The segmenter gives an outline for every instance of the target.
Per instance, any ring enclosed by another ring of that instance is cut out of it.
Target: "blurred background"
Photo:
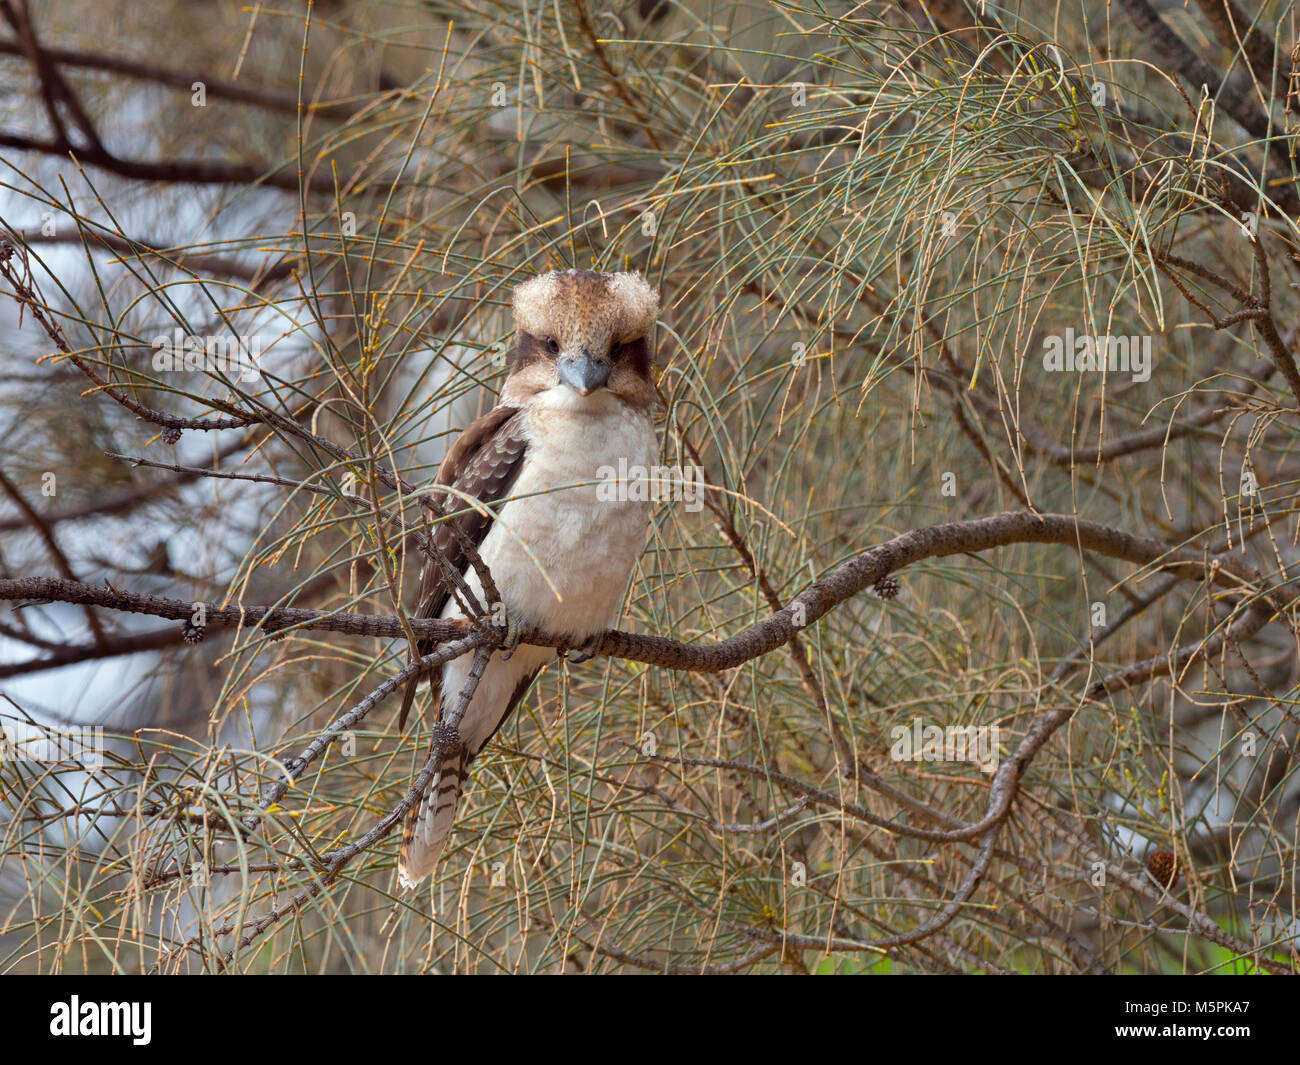
[[[1296,542],[1297,117],[1300,63],[1292,4],[1223,2],[615,3],[107,2],[0,0],[0,718],[11,741],[0,765],[0,970],[15,972],[1290,972],[1296,970]],[[642,270],[664,293],[656,346],[664,463],[705,471],[706,508],[661,501],[619,627],[706,645],[754,626],[850,557],[908,531],[1015,511],[1074,515],[1200,562],[1179,567],[1060,544],[1018,543],[918,562],[840,605],[783,648],[716,675],[603,658],[553,665],[480,758],[435,883],[400,893],[394,834],[368,841],[336,869],[327,857],[364,839],[397,805],[427,757],[424,723],[399,734],[390,697],[312,765],[252,830],[260,795],[319,732],[402,668],[407,642],[304,628],[278,633],[49,599],[14,582],[41,576],[187,603],[400,614],[421,561],[393,521],[417,513],[404,488],[430,482],[453,433],[493,405],[505,370],[511,288],[536,272],[563,267]],[[13,736],[103,728],[102,766],[16,750]],[[1006,774],[910,741],[927,727],[982,729]],[[255,351],[257,373],[159,366],[158,351],[189,338],[206,351]]]

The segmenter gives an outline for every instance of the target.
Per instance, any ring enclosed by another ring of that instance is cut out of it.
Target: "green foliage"
[[[877,8],[753,2],[606,15],[586,1],[563,5],[360,4],[208,27],[224,62],[251,40],[244,78],[304,97],[300,115],[260,109],[248,150],[301,175],[303,195],[162,186],[159,203],[207,207],[227,238],[160,232],[162,252],[93,253],[96,237],[133,235],[116,214],[123,183],[88,169],[54,184],[18,170],[6,186],[86,239],[74,271],[35,241],[23,251],[73,353],[136,402],[188,419],[246,413],[259,424],[214,435],[233,449],[223,468],[283,478],[284,485],[202,481],[206,495],[166,486],[133,535],[166,525],[206,545],[172,572],[176,597],[385,614],[401,610],[419,558],[393,521],[420,513],[405,489],[431,480],[448,435],[491,405],[502,379],[512,285],[550,268],[639,269],[664,289],[658,348],[664,463],[703,466],[712,487],[704,512],[661,504],[620,627],[707,644],[761,621],[839,563],[906,530],[1010,510],[1068,513],[1201,552],[1230,548],[1279,583],[1293,557],[1296,399],[1270,364],[1263,320],[1215,329],[1238,305],[1215,277],[1257,294],[1271,268],[1274,301],[1292,316],[1295,222],[1248,140],[1137,60],[1142,43],[1045,4],[977,38]],[[322,888],[322,857],[364,836],[400,802],[428,754],[420,726],[398,736],[386,702],[354,731],[355,753],[331,749],[251,832],[240,829],[288,758],[405,663],[407,642],[250,628],[163,656],[160,690],[119,696],[146,717],[111,731],[109,766],[96,784],[71,768],[3,769],[2,967],[66,971],[786,971],[1254,972],[1257,961],[1186,930],[1195,910],[1277,966],[1294,965],[1295,781],[1241,751],[1245,732],[1280,759],[1295,737],[1292,607],[1253,644],[1098,695],[1088,685],[1137,662],[1215,637],[1245,608],[1241,595],[1071,548],[1019,543],[977,556],[934,557],[900,572],[901,596],[850,598],[785,648],[717,676],[607,659],[551,667],[475,766],[450,847],[430,891],[404,896],[395,885],[396,833],[368,848]],[[12,476],[95,465],[71,490],[88,500],[163,482],[102,452],[178,461],[153,428],[98,393],[16,423]],[[1016,804],[987,847],[907,834],[982,821],[991,778],[970,762],[893,761],[890,748],[914,722],[999,729],[1001,759],[1011,757],[1040,716],[1065,705],[1074,715],[1023,767]],[[156,336],[261,335],[260,377],[156,372]],[[1066,333],[1149,337],[1152,373],[1048,373],[1044,342]],[[1166,895],[1141,867],[1157,846],[1196,871]],[[34,538],[4,549],[11,574],[42,556]],[[1257,252],[1237,210],[1247,194],[1263,222]],[[212,270],[211,256],[239,260],[235,276]],[[908,942],[961,896],[950,920]],[[1240,490],[1245,469],[1260,471],[1258,493]],[[64,376],[59,405],[86,385]]]

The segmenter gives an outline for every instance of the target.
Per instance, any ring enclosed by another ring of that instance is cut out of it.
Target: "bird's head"
[[[520,285],[514,292],[515,347],[502,401],[519,404],[543,394],[558,404],[576,409],[616,399],[644,409],[655,403],[648,335],[659,313],[659,297],[655,289],[637,273],[604,273],[569,270],[545,273]]]

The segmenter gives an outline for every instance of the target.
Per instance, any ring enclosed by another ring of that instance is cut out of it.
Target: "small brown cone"
[[[1181,874],[1179,863],[1175,854],[1167,850],[1156,850],[1149,855],[1146,861],[1146,867],[1149,873],[1163,886],[1167,889],[1171,889],[1177,882]]]

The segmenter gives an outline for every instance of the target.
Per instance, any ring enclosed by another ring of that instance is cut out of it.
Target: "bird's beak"
[[[558,364],[558,372],[560,380],[584,396],[606,384],[611,368],[608,362],[594,359],[585,351],[578,354],[562,358]]]

